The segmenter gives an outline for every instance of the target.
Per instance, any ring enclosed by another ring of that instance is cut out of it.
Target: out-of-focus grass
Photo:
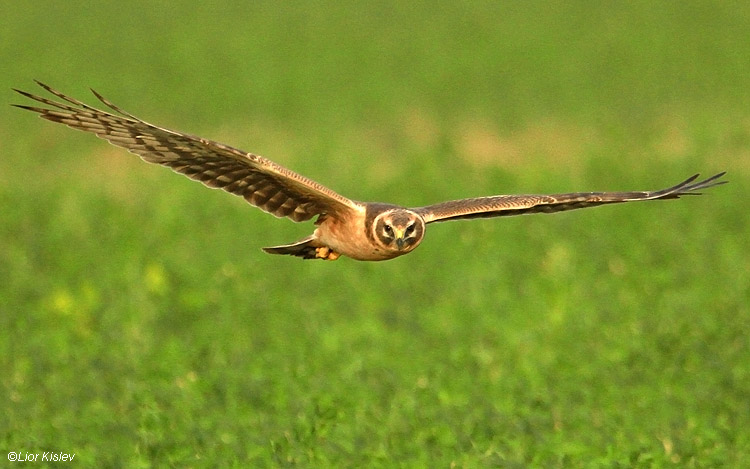
[[[389,3],[230,6],[150,3],[0,7],[2,86],[30,89],[34,77],[82,99],[89,85],[144,119],[256,151],[355,198],[420,205],[448,198],[495,193],[654,188],[669,185],[696,171],[729,170],[732,184],[713,189],[704,197],[542,216],[433,225],[417,252],[386,263],[310,262],[265,255],[258,248],[305,236],[312,228],[274,219],[225,194],[206,189],[87,136],[39,120],[10,106],[0,107],[0,396],[3,451],[65,451],[88,466],[404,465],[603,466],[744,466],[750,453],[749,218],[743,204],[750,160],[750,54],[745,44],[750,8],[695,1],[657,7],[646,1],[613,6],[578,2],[501,5],[482,1],[459,6]],[[7,102],[23,101],[6,90]]]

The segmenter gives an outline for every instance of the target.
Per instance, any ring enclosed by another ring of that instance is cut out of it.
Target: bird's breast
[[[343,220],[330,217],[324,220],[315,231],[315,236],[324,244],[338,253],[357,260],[368,261],[375,261],[391,259],[405,253],[386,250],[374,244],[366,234],[365,219],[364,214]]]

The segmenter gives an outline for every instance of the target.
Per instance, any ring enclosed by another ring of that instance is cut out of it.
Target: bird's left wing
[[[244,198],[251,204],[278,217],[287,217],[298,222],[304,221],[320,215],[343,217],[350,212],[363,210],[362,205],[343,196],[320,184],[260,156],[245,152],[217,142],[152,125],[122,110],[92,90],[97,98],[117,114],[100,110],[67,96],[42,83],[37,83],[64,102],[55,101],[16,89],[17,92],[48,107],[14,105],[37,113],[44,119],[64,124],[75,129],[93,133],[115,145],[138,155],[145,161],[166,166],[212,188],[219,188]]]
[[[723,172],[695,183],[699,175],[697,174],[674,186],[666,189],[655,191],[607,192],[587,192],[543,195],[503,195],[455,200],[412,209],[423,217],[426,223],[462,219],[485,218],[533,213],[550,213],[609,204],[635,201],[673,199],[686,195],[699,195],[699,190],[726,183],[719,180],[726,172]]]

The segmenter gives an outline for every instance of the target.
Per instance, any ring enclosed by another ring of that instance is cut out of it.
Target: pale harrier
[[[116,113],[98,110],[37,82],[42,87],[65,102],[58,102],[17,90],[21,94],[50,107],[16,106],[39,113],[42,118],[92,133],[139,156],[147,162],[161,164],[213,188],[219,188],[239,196],[268,213],[300,222],[317,217],[314,234],[291,244],[264,248],[267,253],[293,255],[308,259],[316,258],[334,260],[341,255],[364,261],[387,260],[410,252],[422,242],[427,223],[450,220],[493,217],[541,212],[548,213],[614,203],[645,200],[675,199],[681,196],[698,194],[698,190],[724,183],[718,180],[725,172],[697,182],[698,174],[670,188],[656,191],[610,192],[590,192],[544,195],[502,195],[449,201],[416,208],[408,208],[382,203],[363,203],[346,198],[322,185],[262,157],[216,142],[151,125],[123,111],[94,91],[95,96]]]

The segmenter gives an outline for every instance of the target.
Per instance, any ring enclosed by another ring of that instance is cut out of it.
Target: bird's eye
[[[414,232],[415,226],[412,224],[408,226],[405,231],[405,235],[410,235]]]
[[[393,229],[391,225],[385,224],[384,226],[384,230],[386,234],[390,235],[393,234]]]

